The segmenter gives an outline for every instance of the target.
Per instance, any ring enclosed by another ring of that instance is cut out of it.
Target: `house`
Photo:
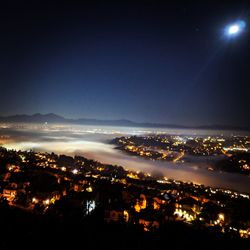
[[[9,189],[5,188],[7,189],[3,189],[2,197],[6,198],[9,202],[12,202],[15,198],[17,194],[17,190],[16,189],[8,188]]]
[[[113,222],[124,222],[122,221],[128,222],[129,218],[129,212],[126,210],[106,210],[105,212],[105,216],[104,220],[108,223]]]
[[[144,194],[140,194],[140,199],[137,199],[136,203],[134,207],[134,208],[136,212],[140,212],[141,210],[146,209],[147,205],[147,203],[146,196]]]
[[[153,231],[159,228],[160,225],[158,221],[154,220],[150,221],[152,220],[139,219],[139,224],[143,225],[143,230],[146,231]]]
[[[73,190],[76,192],[80,192],[84,191],[84,189],[83,185],[75,184],[73,186]]]
[[[139,224],[143,226],[143,230],[146,231],[154,231],[158,229],[159,229],[160,225],[159,218],[152,210],[150,211],[146,211],[144,210],[140,213]]]
[[[43,206],[47,206],[51,204],[51,203],[54,204],[57,199],[58,201],[61,197],[61,195],[59,191],[54,191],[51,193],[39,193],[35,194],[33,198],[32,199],[32,203],[35,204],[39,203],[45,205]]]
[[[162,205],[166,203],[165,199],[161,199],[160,197],[154,197],[153,200],[153,207],[155,210],[159,210],[161,206]]]

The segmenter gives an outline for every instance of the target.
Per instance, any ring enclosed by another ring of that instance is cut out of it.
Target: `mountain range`
[[[27,114],[8,116],[0,116],[0,122],[4,122],[27,123],[43,123],[54,124],[58,123],[63,124],[72,124],[91,125],[95,125],[118,126],[141,127],[169,128],[193,129],[202,129],[225,130],[245,130],[249,131],[250,129],[249,127],[232,126],[226,125],[213,125],[191,126],[173,124],[151,123],[144,123],[136,122],[124,119],[116,120],[108,120],[90,119],[86,118],[74,119],[68,119],[53,113],[43,114],[37,113],[32,115],[25,115]]]

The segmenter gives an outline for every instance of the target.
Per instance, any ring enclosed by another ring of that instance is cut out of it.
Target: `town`
[[[197,157],[224,156],[215,165],[208,168],[208,170],[215,170],[217,169],[229,172],[236,172],[249,175],[250,173],[250,138],[247,136],[202,136],[191,136],[169,135],[162,134],[162,135],[135,136],[119,137],[112,140],[112,144],[116,144],[117,148],[130,154],[146,158],[152,160],[161,160],[170,161],[174,163],[183,163],[190,160],[189,156]]]
[[[31,214],[53,217],[65,221],[69,220],[78,223],[92,218],[107,225],[121,225],[144,232],[156,232],[162,230],[169,225],[185,225],[194,229],[235,238],[250,238],[250,219],[249,215],[250,203],[250,195],[246,193],[209,187],[193,183],[187,183],[165,177],[160,178],[147,173],[129,171],[119,166],[108,165],[79,156],[72,157],[64,155],[57,155],[53,153],[46,153],[30,151],[20,151],[8,150],[2,147],[0,151],[0,209],[19,210]]]

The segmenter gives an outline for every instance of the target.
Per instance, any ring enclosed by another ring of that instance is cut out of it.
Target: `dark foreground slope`
[[[167,224],[161,231],[153,232],[144,232],[139,228],[131,226],[106,224],[99,219],[98,212],[84,221],[78,222],[72,218],[65,218],[61,220],[52,216],[44,216],[28,213],[15,209],[1,207],[0,212],[1,229],[0,230],[1,235],[0,246],[0,250],[11,249],[90,249],[182,249],[212,249],[221,246],[221,249],[241,249],[249,244],[249,240],[239,239],[232,239],[206,231],[201,231],[184,224],[172,223]]]

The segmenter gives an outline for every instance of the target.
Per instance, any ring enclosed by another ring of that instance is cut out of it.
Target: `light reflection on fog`
[[[74,125],[41,125],[33,124],[29,125],[25,124],[17,125],[7,124],[0,126],[0,142],[6,147],[10,149],[31,150],[53,152],[60,154],[76,155],[82,155],[88,158],[94,159],[104,163],[108,163],[122,166],[128,169],[143,171],[150,173],[162,175],[179,180],[190,181],[207,185],[234,189],[247,192],[250,192],[249,177],[238,174],[224,173],[207,170],[208,163],[195,162],[182,164],[148,160],[129,155],[114,148],[114,145],[108,144],[111,139],[118,136],[134,134],[146,134],[154,132],[173,134],[187,134],[192,135],[196,134],[203,135],[211,134],[211,131],[202,131],[163,129],[152,129],[121,127],[106,127]],[[218,135],[223,133],[220,131],[212,132]],[[226,132],[229,134],[232,132]]]

